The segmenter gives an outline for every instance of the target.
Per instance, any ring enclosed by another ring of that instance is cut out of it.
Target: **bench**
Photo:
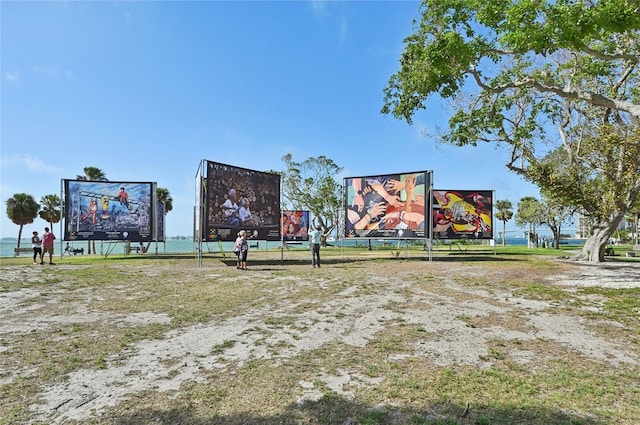
[[[20,253],[26,253],[33,254],[33,248],[31,247],[17,247],[15,248],[14,249],[14,256],[19,256]]]
[[[631,251],[627,251],[626,253],[626,257],[636,257],[637,253],[639,253],[640,251],[640,244],[637,244],[633,246]]]
[[[79,254],[84,255],[84,248],[79,248],[67,247],[66,249],[65,247],[64,254],[72,255],[71,254],[75,255]]]

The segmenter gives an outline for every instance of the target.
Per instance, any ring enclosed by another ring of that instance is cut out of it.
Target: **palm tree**
[[[77,175],[76,179],[78,180],[91,181],[95,181],[108,182],[105,173],[99,168],[91,166],[88,166],[83,168],[84,175]],[[88,254],[91,254],[91,241],[88,241]],[[95,246],[95,241],[93,241],[93,252],[96,253]]]
[[[158,187],[156,190],[157,199],[160,203],[164,204],[164,211],[165,215],[172,210],[172,201],[173,201],[172,197],[171,197],[168,189]]]
[[[38,213],[39,217],[49,223],[51,229],[53,229],[53,224],[59,222],[61,218],[60,199],[58,195],[52,194],[51,195],[47,195],[41,198],[40,203],[43,209]]]
[[[165,215],[172,210],[172,202],[173,200],[170,194],[168,189],[157,187],[156,192],[157,202],[164,204],[164,215]],[[146,248],[148,253],[151,242],[148,242]]]
[[[9,219],[15,224],[20,226],[18,235],[17,248],[20,247],[23,225],[32,223],[37,216],[40,206],[31,195],[24,193],[13,194],[13,197],[6,200],[6,212]]]
[[[496,207],[497,213],[496,211],[495,217],[499,220],[503,222],[502,243],[503,247],[507,244],[505,243],[506,231],[506,224],[513,216],[512,205],[511,201],[507,200],[498,200],[496,203]]]
[[[83,172],[84,170],[84,175],[77,175],[76,180],[92,181],[100,181],[107,182],[108,180],[104,172],[100,169],[92,166],[87,166],[89,167],[84,167]]]

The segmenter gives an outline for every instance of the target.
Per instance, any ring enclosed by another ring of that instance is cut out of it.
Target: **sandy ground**
[[[615,366],[624,364],[637,365],[640,360],[637,354],[591,330],[579,317],[548,313],[549,303],[519,298],[511,294],[460,286],[450,279],[442,283],[448,292],[410,291],[410,285],[401,279],[385,279],[379,290],[363,296],[354,285],[325,304],[299,315],[296,328],[286,327],[275,332],[263,333],[255,330],[267,327],[266,318],[291,317],[292,306],[274,299],[270,305],[221,322],[204,323],[168,332],[162,340],[144,341],[109,359],[105,369],[82,369],[69,374],[61,384],[44,388],[31,406],[34,419],[53,424],[63,423],[67,419],[83,420],[139,392],[147,390],[165,391],[178,389],[185,382],[203,382],[203,372],[241,366],[250,359],[269,359],[276,362],[337,341],[359,347],[365,346],[388,323],[400,320],[425,327],[435,337],[422,342],[398,357],[421,357],[437,366],[468,365],[488,367],[488,342],[496,338],[527,340],[538,338],[568,347],[577,353]],[[41,317],[31,313],[39,310],[39,304],[32,301],[41,295],[39,290],[21,289],[14,292],[0,292],[0,339],[14,333],[50,328],[60,323],[88,322],[107,319],[125,326],[152,323],[167,323],[170,319],[166,316],[150,313],[121,316],[89,311],[82,302],[75,302],[64,316]],[[640,287],[640,264],[612,263],[599,265],[576,264],[564,275],[555,277],[554,283],[566,289],[588,286],[623,288]],[[336,375],[319,374],[316,378],[339,394],[351,398],[348,388],[366,385],[376,385],[378,381],[347,371],[341,371]],[[480,328],[467,326],[459,317],[480,317],[498,313],[518,314],[527,322],[523,331],[498,325]],[[28,272],[23,267],[3,270],[6,274],[3,279],[38,280],[38,271]],[[323,394],[314,388],[313,382],[299,382],[299,401],[318,398]],[[0,371],[0,385],[9,383],[31,371]],[[531,362],[534,354],[523,350],[508,353],[513,359],[523,364]],[[269,271],[253,270],[252,279],[274,279]],[[398,309],[398,305],[417,302],[431,307],[418,309]],[[233,346],[221,352],[213,349],[226,341],[234,341]],[[50,302],[61,302],[62,294],[45,298]],[[273,346],[284,347],[274,354]],[[334,311],[345,313],[337,318]],[[455,293],[465,294],[459,300]]]

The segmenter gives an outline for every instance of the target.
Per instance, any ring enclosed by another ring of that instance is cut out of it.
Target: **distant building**
[[[577,214],[577,220],[575,238],[579,238],[581,239],[586,238],[590,235],[592,223],[588,215],[584,209],[580,209]],[[618,230],[627,230],[632,233],[637,226],[638,225],[634,226],[633,220],[630,221],[623,219],[618,226]]]

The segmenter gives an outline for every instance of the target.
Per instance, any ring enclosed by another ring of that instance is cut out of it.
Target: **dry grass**
[[[56,423],[75,424],[454,424],[635,424],[640,414],[638,379],[640,368],[640,288],[627,285],[630,276],[640,283],[640,263],[594,268],[551,258],[515,255],[438,255],[430,262],[421,251],[395,259],[387,251],[345,251],[323,250],[323,269],[311,269],[306,252],[275,252],[250,252],[250,272],[236,271],[232,260],[213,255],[205,257],[201,268],[191,257],[71,258],[54,267],[34,266],[21,259],[3,259],[0,268],[0,424]],[[597,284],[585,287],[580,284],[586,274]]]

